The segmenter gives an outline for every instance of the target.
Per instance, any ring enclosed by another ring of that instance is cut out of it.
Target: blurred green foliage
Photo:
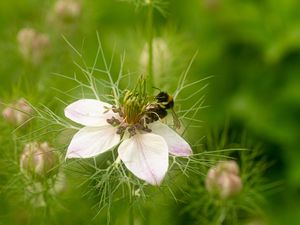
[[[154,13],[155,36],[165,38],[170,44],[170,48],[175,62],[169,70],[170,75],[178,78],[195,52],[199,51],[189,74],[189,79],[193,81],[210,76],[209,87],[206,91],[208,108],[201,110],[199,117],[204,121],[203,126],[194,136],[200,138],[207,135],[212,128],[222,129],[225,121],[229,120],[228,130],[237,133],[247,132],[253,143],[261,144],[268,159],[274,163],[266,175],[272,181],[282,181],[282,189],[268,199],[271,203],[267,210],[275,224],[299,224],[300,218],[300,90],[300,2],[296,0],[243,0],[196,0],[184,1],[168,0],[166,7],[166,16],[162,15],[158,12]],[[48,15],[54,4],[53,0],[0,1],[0,102],[9,103],[23,96],[34,105],[45,104],[61,114],[62,107],[55,97],[70,100],[53,89],[66,90],[74,86],[72,82],[53,75],[55,73],[70,75],[77,70],[73,63],[76,55],[64,40],[63,36],[78,49],[82,49],[84,58],[90,66],[93,62],[96,52],[96,31],[99,31],[105,53],[109,58],[114,52],[115,56],[112,71],[117,72],[119,68],[119,55],[126,51],[125,70],[139,73],[139,57],[146,41],[145,20],[146,13],[143,8],[139,10],[125,2],[113,0],[82,1],[82,15],[76,23],[66,27],[59,27],[48,22]],[[39,65],[33,65],[23,60],[19,53],[16,38],[17,32],[24,27],[32,27],[50,36],[51,48],[45,61]],[[96,221],[86,222],[95,215],[92,209],[93,201],[85,201],[81,189],[72,188],[64,194],[64,205],[68,210],[58,211],[52,224],[97,224]],[[42,224],[38,220],[34,222],[27,218],[30,209],[15,201],[16,196],[11,196],[7,190],[0,192],[0,224]],[[178,214],[183,218],[174,222],[173,214],[178,216],[176,203],[157,203],[158,207],[152,212],[149,224],[178,224],[186,219],[184,214]],[[6,122],[1,120],[0,125],[0,157],[4,158],[15,144],[10,135],[13,128],[8,126]],[[5,186],[8,181],[7,175],[12,173],[9,163],[4,160],[0,162],[0,184]],[[122,217],[126,210],[121,207],[111,214]],[[176,78],[170,85],[170,93],[175,89]],[[191,95],[198,87],[187,91],[186,95]],[[25,134],[28,130],[20,130],[21,134]],[[27,129],[36,129],[34,124]],[[70,184],[77,178],[70,178]]]

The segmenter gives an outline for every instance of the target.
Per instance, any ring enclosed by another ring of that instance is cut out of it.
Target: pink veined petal
[[[170,153],[176,156],[188,156],[192,154],[192,150],[189,144],[178,134],[172,129],[170,128],[166,125],[158,121],[153,123],[149,124],[149,127],[152,131],[152,133],[159,135],[163,137],[167,144],[169,149],[169,153]]]
[[[65,112],[65,116],[70,119],[77,123],[87,126],[103,126],[108,124],[106,120],[117,114],[116,114],[111,111],[106,110],[113,107],[110,104],[93,99],[82,99],[77,101],[76,101],[67,106],[64,111]]]
[[[66,158],[88,158],[96,156],[100,154],[109,150],[120,142],[120,135],[116,134],[117,129],[109,125],[108,126],[96,127],[85,127],[79,130],[74,136],[69,146],[67,151]]]
[[[168,147],[166,143],[163,138],[157,135],[149,133],[144,134],[137,134],[121,143],[118,149],[119,156],[125,165],[134,175],[143,180],[153,185],[159,185],[162,181],[167,171],[168,167]]]

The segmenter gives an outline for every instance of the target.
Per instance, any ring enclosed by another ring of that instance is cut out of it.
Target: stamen
[[[111,117],[113,118],[105,120],[108,121],[106,122],[113,126],[117,126],[121,124],[121,122],[113,116]]]
[[[136,128],[133,126],[132,126],[128,128],[128,131],[130,135],[130,137],[134,136],[136,133]]]
[[[146,132],[151,133],[152,131],[150,128],[146,127],[145,126],[143,130]]]
[[[117,132],[116,133],[120,135],[123,135],[126,129],[126,127],[124,126],[119,126]]]

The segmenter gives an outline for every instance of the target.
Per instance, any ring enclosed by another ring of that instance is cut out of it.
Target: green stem
[[[134,209],[133,204],[134,206],[133,202],[134,204],[134,198],[132,190],[135,189],[129,184],[128,183],[129,193],[129,212],[128,221],[128,225],[134,225]],[[132,174],[129,174],[129,175],[131,179]]]
[[[151,86],[155,85],[153,83],[153,5],[151,1],[148,6],[147,24],[148,32],[148,69],[148,80]]]
[[[131,202],[129,209],[129,218],[128,225],[134,225],[134,212],[133,205]]]
[[[50,212],[49,203],[48,199],[49,185],[47,181],[48,180],[44,181],[43,182],[43,199],[45,202],[45,215],[44,215],[48,224],[49,220],[50,222]]]
[[[227,211],[225,207],[224,206],[221,210],[221,212],[216,224],[217,225],[222,225],[225,220],[227,212]]]

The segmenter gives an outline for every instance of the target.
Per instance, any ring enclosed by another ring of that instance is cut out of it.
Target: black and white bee
[[[178,119],[173,107],[174,107],[174,100],[172,96],[165,92],[160,91],[158,95],[155,96],[155,101],[148,106],[146,110],[148,119],[148,123],[149,123],[165,118],[168,114],[168,110],[170,110],[171,111],[175,127],[178,129],[180,128],[180,123],[179,119]]]

